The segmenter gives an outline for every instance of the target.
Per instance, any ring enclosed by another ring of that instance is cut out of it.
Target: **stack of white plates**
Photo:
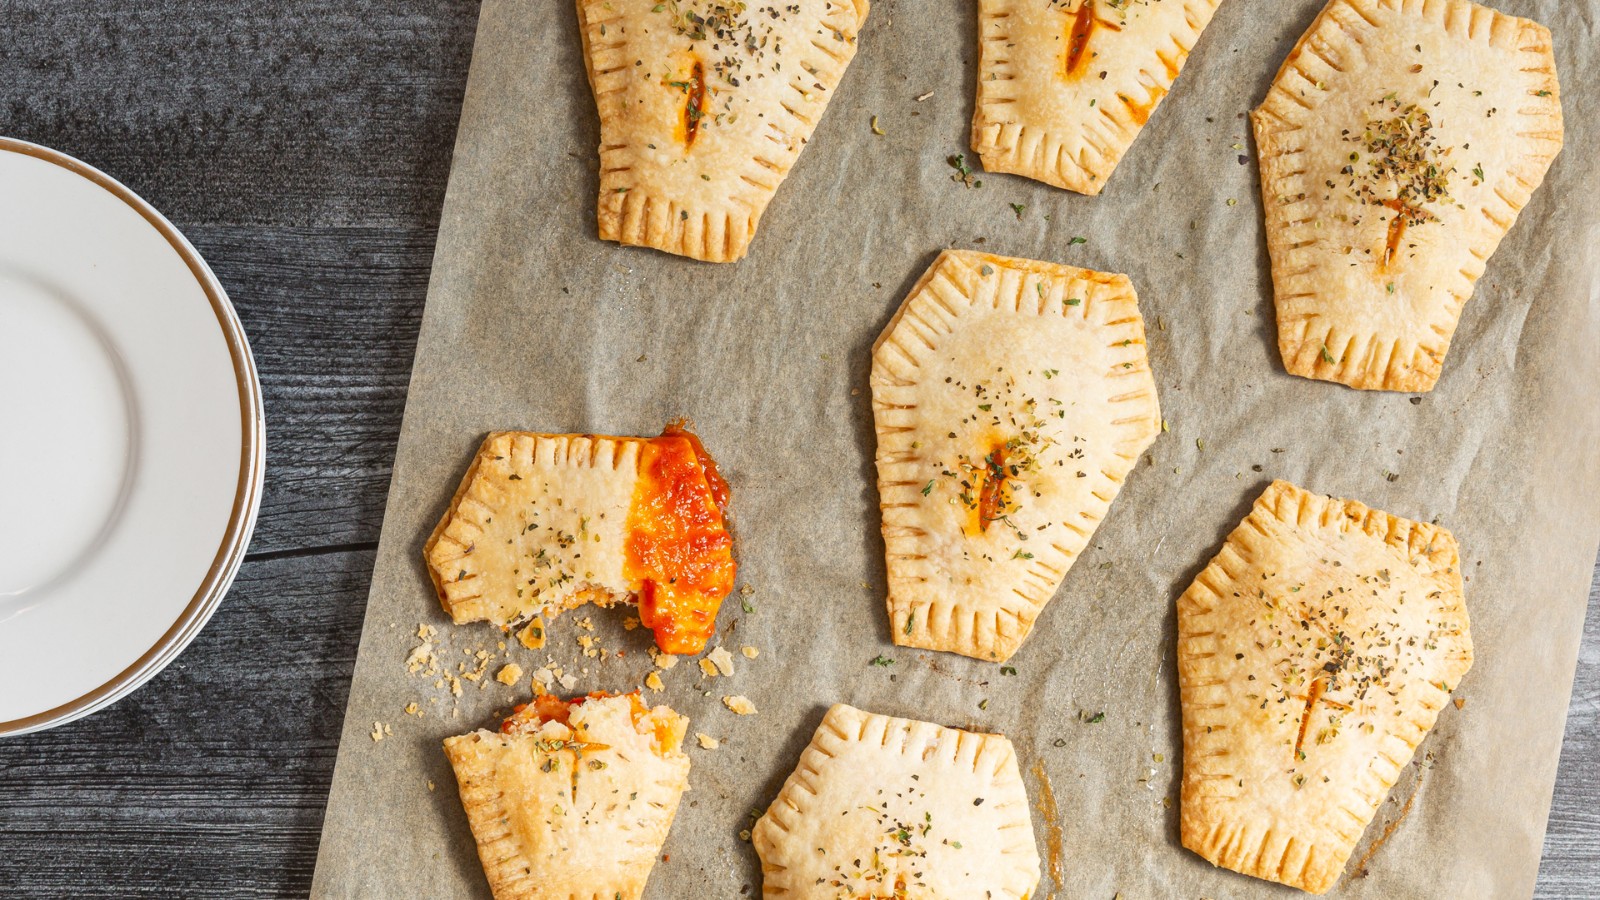
[[[0,138],[0,735],[20,734],[62,724],[115,703],[160,671],[185,648],[219,606],[245,554],[260,501],[265,445],[259,383],[244,333],[220,284],[192,246],[153,208],[116,181],[83,163],[36,145]]]

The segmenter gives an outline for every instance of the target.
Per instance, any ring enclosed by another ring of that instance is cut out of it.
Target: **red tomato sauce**
[[[535,697],[531,704],[518,704],[513,709],[513,713],[503,721],[500,731],[509,734],[535,730],[543,724],[553,721],[570,726],[570,715],[573,710],[588,700],[609,698],[616,695],[603,691],[598,691],[564,700],[553,694],[543,694]]]
[[[1088,52],[1088,46],[1091,38],[1100,22],[1096,14],[1093,0],[1082,0],[1073,18],[1068,34],[1068,46],[1062,74],[1068,78],[1082,74],[1095,54]]]
[[[512,714],[503,721],[500,731],[506,734],[519,734],[536,731],[543,725],[552,721],[571,727],[570,718],[573,711],[587,701],[612,698],[619,695],[605,691],[596,691],[564,700],[553,694],[543,694],[535,697],[532,703],[515,705]],[[629,701],[631,718],[636,729],[650,711],[636,691],[626,695]],[[672,726],[671,721],[655,721],[651,733],[659,747],[666,747],[671,738]],[[589,745],[594,749],[603,745]]]
[[[1008,511],[1007,487],[1006,483],[1007,471],[1004,444],[994,448],[985,459],[984,479],[980,491],[978,510],[979,527],[980,531],[986,532],[990,523],[1006,515]]]
[[[714,632],[716,615],[722,601],[733,588],[736,571],[730,537],[723,518],[729,498],[729,488],[697,438],[677,422],[643,448],[640,478],[628,513],[625,575],[637,588],[641,623],[653,631],[657,646],[665,653],[698,655]]]

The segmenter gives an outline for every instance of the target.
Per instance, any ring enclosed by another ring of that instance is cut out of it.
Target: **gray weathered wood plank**
[[[124,701],[98,714],[40,734],[0,742],[0,884],[13,896],[71,896],[224,898],[306,894],[362,620],[373,552],[321,554],[245,564],[226,603],[180,659]]]
[[[125,4],[86,0],[8,0],[0,10],[0,66],[7,88],[0,109],[0,134],[50,145],[114,174],[180,225],[413,227],[436,219],[442,199],[478,9],[476,0],[146,0]]]
[[[1587,618],[1567,721],[1558,776],[1545,841],[1536,896],[1544,900],[1591,900],[1600,895],[1600,561],[1597,565],[1589,599]],[[1591,402],[1600,402],[1600,398],[1589,398]]]
[[[312,229],[235,226],[193,226],[187,232],[229,290],[250,340],[263,385],[268,433],[268,477],[252,553],[270,553],[303,548],[371,543],[377,538],[432,255],[433,222],[416,227]]]

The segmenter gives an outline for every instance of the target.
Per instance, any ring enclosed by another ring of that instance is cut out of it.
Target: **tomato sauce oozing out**
[[[1395,215],[1389,222],[1384,253],[1380,261],[1380,271],[1386,271],[1393,264],[1399,253],[1409,219],[1418,212],[1397,199],[1383,201],[1382,205],[1394,211]]]
[[[676,422],[643,447],[639,479],[628,514],[625,576],[637,587],[641,622],[654,632],[657,645],[664,653],[699,654],[714,631],[716,615],[721,602],[733,587],[736,569],[724,520],[729,495],[728,486],[696,437]]]
[[[541,694],[530,704],[518,704],[513,709],[513,713],[504,720],[500,730],[504,733],[517,733],[536,729],[543,724],[553,721],[569,726],[571,711],[588,700],[609,698],[615,695],[610,692],[599,691],[563,700],[553,694]]]
[[[1006,481],[1007,471],[1005,445],[995,447],[985,459],[985,466],[978,504],[978,523],[980,531],[986,532],[990,523],[999,519],[1007,513]]]
[[[725,513],[731,499],[731,489],[720,473],[720,469],[704,447],[698,436],[688,429],[684,422],[680,420],[669,423],[663,430],[663,437],[678,436],[688,440],[704,472],[711,494],[721,512]]]
[[[705,89],[704,64],[697,60],[692,66],[683,113],[684,142],[686,147],[692,147],[699,133],[701,122],[705,109]]]
[[[1089,42],[1099,22],[1094,6],[1094,0],[1083,0],[1073,17],[1068,34],[1068,44],[1066,57],[1063,66],[1063,75],[1070,78],[1082,74],[1094,55],[1088,51]]]
[[[570,718],[573,710],[590,700],[608,699],[619,695],[610,692],[598,691],[564,700],[553,694],[538,695],[531,704],[520,704],[514,707],[512,714],[503,721],[500,731],[506,734],[518,734],[535,731],[544,724],[554,721],[570,727]],[[650,733],[654,738],[658,747],[666,748],[672,737],[672,724],[670,718],[654,721]],[[637,731],[640,722],[651,713],[636,691],[626,695],[629,701],[632,722]],[[589,745],[594,749],[603,745]]]

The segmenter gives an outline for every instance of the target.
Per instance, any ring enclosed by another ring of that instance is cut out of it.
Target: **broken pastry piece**
[[[1353,501],[1317,496],[1282,481],[1270,485],[1218,554],[1178,601],[1178,667],[1184,740],[1181,843],[1216,865],[1318,894],[1334,886],[1368,823],[1473,661],[1456,540],[1446,529],[1393,516]]]
[[[765,7],[729,0],[577,0],[588,75],[600,118],[599,234],[602,239],[644,246],[705,261],[728,262],[743,257],[766,207],[815,129],[855,52],[856,36],[868,13],[868,0],[799,0]]]
[[[1137,458],[1159,433],[1160,414],[1135,293],[1126,276],[966,251],[945,251],[921,278],[874,347],[871,378],[892,638],[898,644],[953,652],[1001,662],[1013,654],[1106,513]]]
[[[653,630],[658,648],[672,654],[698,654],[714,630],[719,604],[732,588],[736,571],[725,521],[729,490],[696,436],[675,424],[653,439],[504,432],[489,435],[480,448],[446,512],[424,548],[426,562],[443,607],[457,624],[485,620],[509,629],[541,613],[547,618],[589,602],[604,606],[636,601],[641,622]]]
[[[444,740],[487,879],[496,900],[569,900],[576,897],[638,900],[666,838],[687,781],[690,761],[680,748],[689,720],[664,706],[647,709],[636,694],[616,696],[596,693],[566,701],[544,694],[506,720],[499,733],[482,730]]]
[[[1252,116],[1260,157],[1262,192],[1276,303],[1280,353],[1288,373],[1372,390],[1429,391],[1436,383],[1464,304],[1491,257],[1563,146],[1563,121],[1550,35],[1543,26],[1461,0],[1332,0],[1289,54],[1266,98]]]
[[[1013,173],[1084,194],[1097,195],[1171,86],[1221,0],[978,0],[980,59],[971,143],[988,171]]]
[[[755,825],[751,838],[763,866],[763,896],[802,900],[837,900],[842,897],[886,897],[934,900],[981,898],[1020,900],[1029,896],[1039,880],[1039,864],[1028,803],[1013,747],[1005,737],[946,728],[924,722],[872,714],[844,705],[831,708],[775,801]]]

